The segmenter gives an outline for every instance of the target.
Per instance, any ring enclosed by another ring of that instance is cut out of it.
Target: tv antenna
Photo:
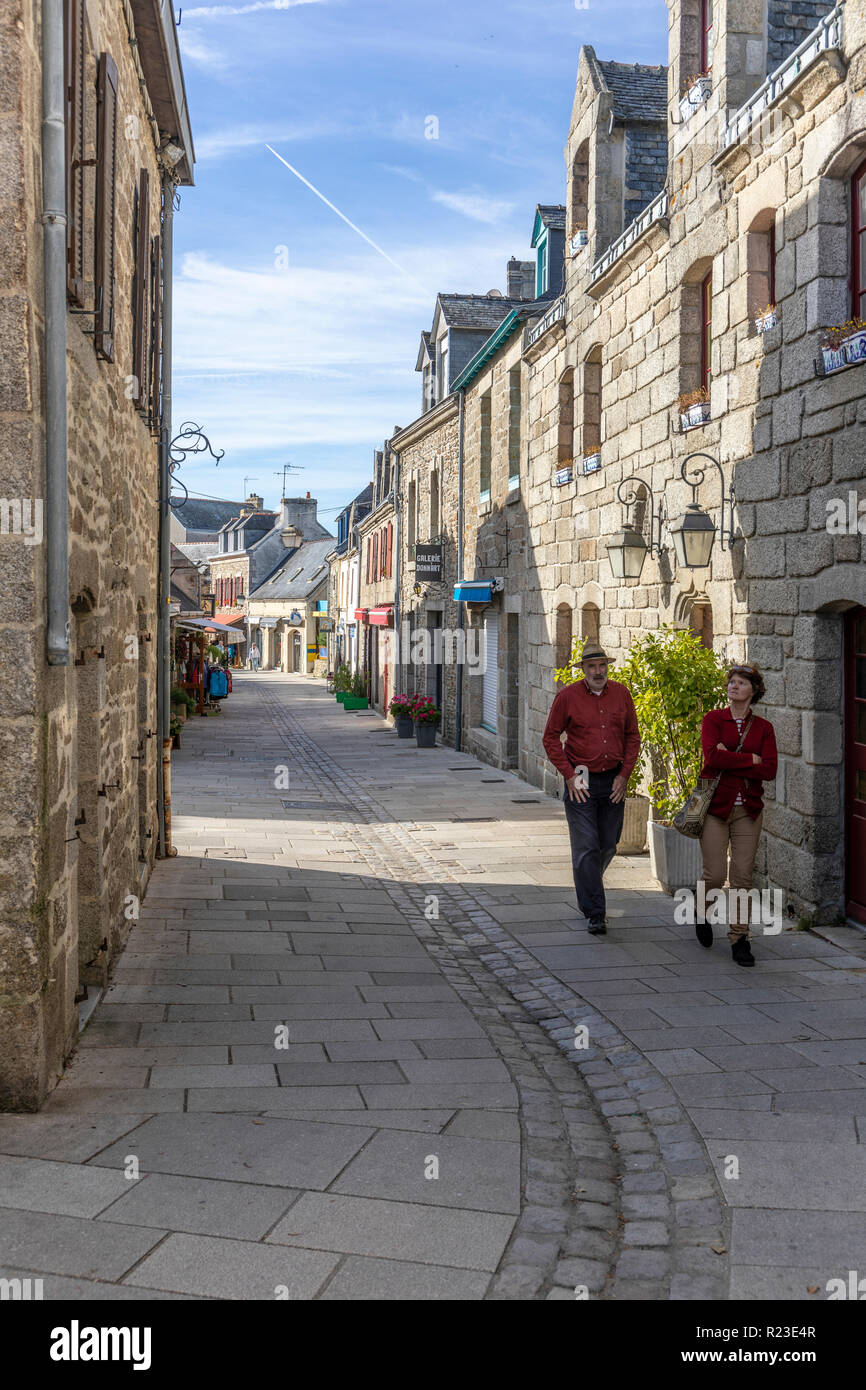
[[[288,462],[280,469],[275,471],[274,476],[282,476],[282,488],[281,497],[284,497],[286,493],[286,474],[290,471],[304,471],[303,466],[297,466]]]

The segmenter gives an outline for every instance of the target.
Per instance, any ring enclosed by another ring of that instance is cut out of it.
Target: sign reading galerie
[[[415,552],[415,580],[442,581],[442,544],[417,544]]]

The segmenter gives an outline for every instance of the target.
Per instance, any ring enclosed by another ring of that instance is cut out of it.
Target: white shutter
[[[498,651],[499,615],[497,610],[484,615],[484,647],[485,667],[483,675],[482,700],[482,726],[492,732],[497,732],[498,724]]]

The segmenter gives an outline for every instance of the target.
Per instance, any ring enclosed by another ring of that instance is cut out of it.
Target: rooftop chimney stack
[[[535,299],[535,277],[536,269],[534,261],[521,261],[513,257],[507,264],[507,297],[511,299],[530,300]]]
[[[281,502],[280,531],[282,540],[287,549],[297,548],[305,539],[312,539],[319,533],[317,529],[317,502],[308,492],[305,498],[283,498]]]

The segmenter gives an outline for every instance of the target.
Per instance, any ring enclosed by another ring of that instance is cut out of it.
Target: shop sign
[[[417,581],[442,581],[442,544],[418,544],[415,548],[415,577]]]

